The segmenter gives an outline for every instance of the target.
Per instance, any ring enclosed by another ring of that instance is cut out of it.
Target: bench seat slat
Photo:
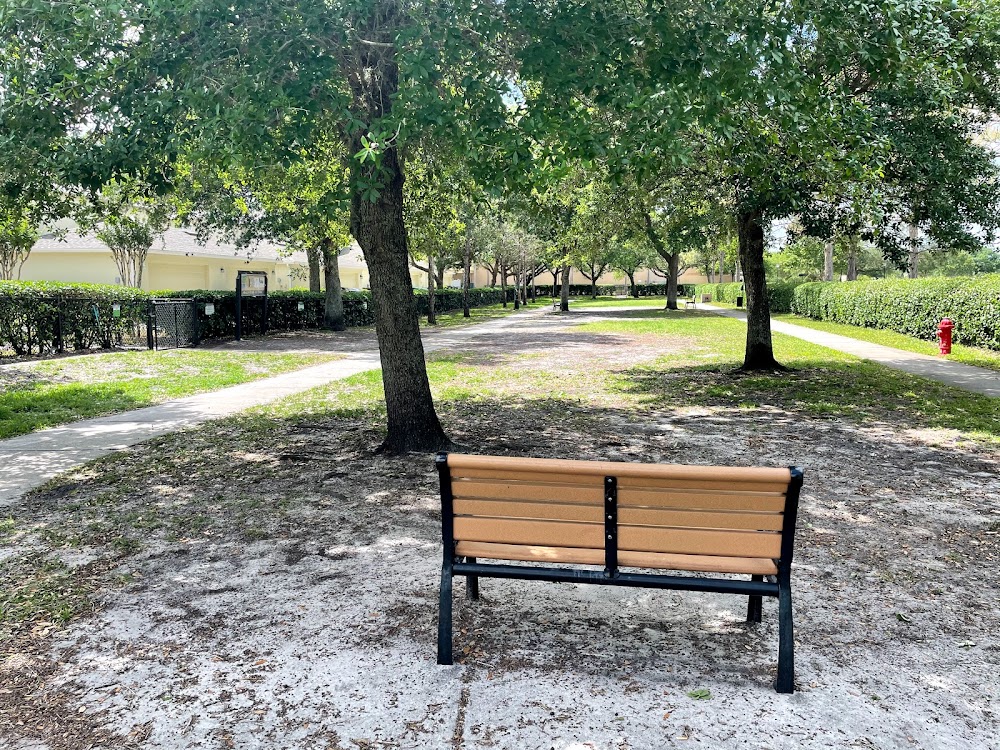
[[[785,498],[783,493],[730,492],[703,490],[645,489],[618,489],[618,507],[632,506],[689,509],[765,511],[780,511],[784,509]],[[512,501],[568,503],[588,504],[598,506],[603,506],[603,483],[596,483],[591,487],[578,485],[531,483],[509,481],[505,482],[473,481],[453,481],[452,488],[454,498]]]
[[[652,508],[618,507],[618,524],[666,527],[757,530],[781,531],[783,520],[781,513],[727,512],[712,512],[697,510],[683,510]],[[603,523],[603,510],[601,506],[593,505],[535,502],[515,502],[500,500],[459,498],[454,500],[454,512],[458,516],[547,520],[599,523]]]
[[[488,481],[454,481],[452,486],[454,497],[512,500],[528,500],[554,502],[566,502],[598,505],[603,505],[603,481],[595,481],[589,486],[566,484],[550,484],[544,485],[536,483]]]
[[[623,551],[619,555],[619,564],[626,567],[704,572],[761,575],[777,575],[777,567],[771,559],[689,555]],[[603,551],[593,549],[501,544],[476,542],[459,542],[456,551],[457,555],[484,559],[550,563],[604,565]]]
[[[578,476],[617,476],[620,482],[626,478],[653,478],[677,480],[720,480],[738,483],[774,483],[784,487],[790,479],[790,472],[786,469],[750,467],[727,467],[609,462],[576,460],[449,454],[448,464],[453,476],[469,476],[468,471],[512,471],[521,473],[566,474]]]
[[[682,529],[620,525],[618,529],[618,549],[634,551],[726,556],[776,558],[780,555],[781,534],[772,532],[738,531],[706,529]],[[576,523],[558,521],[456,516],[454,520],[454,536],[456,540],[565,547],[604,548],[604,524]]]
[[[788,480],[777,481],[759,477],[758,481],[731,478],[721,475],[708,475],[704,478],[660,478],[655,476],[643,477],[618,477],[618,488],[659,488],[721,490],[738,490],[759,492],[782,493],[787,489]],[[534,484],[554,483],[590,486],[589,477],[594,477],[593,486],[600,487],[604,476],[616,476],[613,472],[614,468],[630,465],[608,462],[609,473],[597,475],[579,474],[570,470],[541,472],[528,469],[484,469],[464,468],[452,470],[452,477],[456,485],[462,480],[470,479],[491,480],[503,482],[518,481]]]

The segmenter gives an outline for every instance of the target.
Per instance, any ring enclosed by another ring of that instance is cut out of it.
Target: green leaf
[[[712,698],[711,690],[704,688],[689,691],[687,694],[690,698],[697,700],[707,700]]]

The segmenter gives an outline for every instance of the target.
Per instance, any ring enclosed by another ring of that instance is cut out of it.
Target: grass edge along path
[[[343,355],[326,353],[297,353],[239,352],[215,350],[179,349],[166,351],[115,352],[39,361],[0,372],[0,384],[6,385],[0,392],[0,440],[86,419],[117,414],[196,394],[210,392],[341,359]],[[4,373],[11,382],[4,384]]]
[[[939,357],[943,361],[950,361],[1000,371],[1000,353],[986,349],[953,344],[951,355],[940,356],[937,343],[888,330],[862,327],[828,321],[822,321],[804,317],[791,313],[772,314],[772,319],[782,322],[822,331],[905,351]]]

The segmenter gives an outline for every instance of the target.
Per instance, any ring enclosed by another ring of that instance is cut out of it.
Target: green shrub
[[[148,294],[137,289],[106,285],[0,281],[0,349],[10,349],[15,355],[50,354],[63,348],[81,350],[96,347],[111,348],[140,337],[144,342]],[[114,316],[114,307],[119,305],[119,317]]]
[[[767,285],[769,306],[772,313],[786,313],[792,311],[794,291],[800,282],[776,282]],[[710,294],[713,301],[732,304],[737,303],[737,298],[743,296],[745,304],[745,288],[743,283],[739,282],[729,283],[707,284],[697,285],[695,293],[700,297],[701,294]]]
[[[236,327],[236,291],[204,290],[164,290],[149,292],[118,286],[37,282],[0,282],[0,352],[21,356],[53,353],[60,350],[60,339],[64,349],[114,348],[126,344],[145,346],[149,302],[154,299],[193,299],[196,305],[201,339],[234,336]],[[267,298],[267,330],[315,329],[323,327],[325,295],[301,290],[271,292]],[[347,327],[374,326],[374,309],[370,291],[342,293]],[[265,308],[262,299],[243,297],[243,330],[248,335],[263,330]],[[463,308],[461,289],[446,288],[435,292],[437,312],[445,312]],[[479,307],[503,302],[503,291],[498,288],[470,289],[470,306]],[[414,290],[418,313],[427,314],[427,290]],[[205,314],[208,302],[215,306],[212,315]],[[120,317],[114,317],[112,307],[119,304]],[[508,301],[513,300],[514,290],[507,288]]]
[[[1000,274],[973,277],[937,277],[921,279],[898,279],[845,282],[816,282],[800,285],[794,292],[793,312],[807,317],[865,327],[886,329],[928,340],[935,339],[938,324],[945,316],[955,323],[954,341],[968,345],[1000,349]]]

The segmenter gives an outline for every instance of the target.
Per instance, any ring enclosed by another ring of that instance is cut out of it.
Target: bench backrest
[[[617,551],[771,559],[785,565],[790,564],[801,472],[797,469],[747,468],[644,464],[442,454],[437,461],[442,472],[445,536],[450,532],[454,542],[478,542],[608,551],[610,534]]]

